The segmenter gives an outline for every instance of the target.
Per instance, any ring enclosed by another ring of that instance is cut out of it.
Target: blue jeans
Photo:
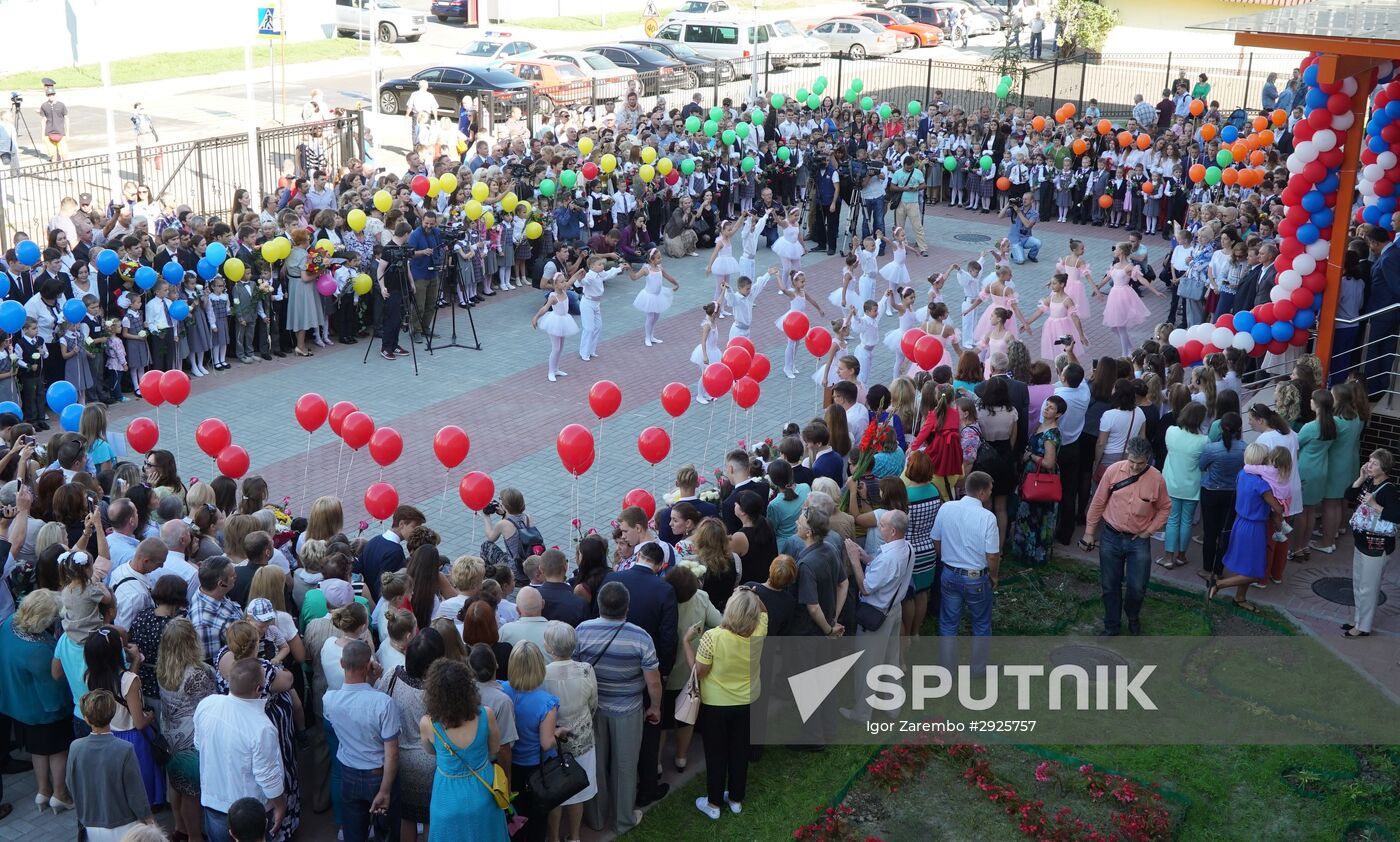
[[[369,810],[380,788],[383,776],[382,771],[368,771],[342,766],[341,775],[341,791],[343,822],[342,827],[344,842],[367,842],[371,824],[375,821]],[[381,821],[379,839],[383,840],[386,829],[389,842],[396,842],[399,838],[399,795],[397,781],[392,785],[386,828]]]
[[[886,201],[884,197],[878,197],[873,199],[863,199],[862,203],[865,213],[862,223],[862,239],[871,236],[873,231],[885,232]]]
[[[1027,258],[1034,260],[1038,259],[1038,255],[1041,247],[1041,241],[1035,237],[1027,237],[1023,243],[1011,243],[1011,249],[1012,261],[1017,264],[1021,264],[1025,262]]]
[[[1183,553],[1189,548],[1194,517],[1199,501],[1172,497],[1170,514],[1165,529],[1164,543],[1166,552],[1171,553],[1178,552]]]
[[[1121,615],[1125,612],[1131,624],[1138,620],[1150,574],[1150,550],[1149,539],[1137,537],[1131,534],[1118,532],[1104,523],[1099,540],[1100,576],[1104,616],[1103,626],[1107,633],[1116,634],[1121,630]]]
[[[940,636],[957,636],[963,608],[965,604],[971,616],[973,636],[990,637],[993,599],[991,580],[984,570],[980,576],[969,576],[969,571],[946,565],[942,571],[939,628]]]

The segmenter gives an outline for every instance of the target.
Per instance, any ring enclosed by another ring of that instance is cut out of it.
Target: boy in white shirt
[[[857,340],[854,355],[861,365],[858,376],[861,384],[867,384],[867,372],[871,369],[873,349],[882,341],[879,329],[880,312],[878,303],[873,300],[866,300],[862,306],[862,312],[857,314],[854,305],[850,309],[850,318]]]
[[[737,291],[730,289],[727,283],[722,285],[722,293],[728,306],[732,312],[733,318],[728,337],[728,342],[739,336],[749,337],[752,321],[754,303],[768,281],[778,276],[778,267],[772,267],[756,282],[746,275],[741,275],[737,280]]]

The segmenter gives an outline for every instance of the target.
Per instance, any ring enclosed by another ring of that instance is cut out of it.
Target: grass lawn
[[[117,85],[244,69],[244,51],[241,47],[192,52],[164,52],[138,58],[119,60],[111,64],[112,84]],[[52,78],[60,88],[95,87],[101,85],[99,64],[30,71],[0,76],[0,90],[34,91],[42,89],[42,78]],[[287,44],[284,49],[274,46],[274,56],[278,62],[298,63],[369,55],[368,42],[351,38],[334,38],[325,40]],[[268,48],[259,43],[253,50],[254,67],[268,66]]]

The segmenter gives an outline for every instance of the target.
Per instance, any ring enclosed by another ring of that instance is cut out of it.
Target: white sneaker
[[[652,347],[653,345],[653,340],[649,338],[645,340],[645,346],[648,347]]]
[[[561,370],[557,371],[556,370],[556,375],[560,377],[564,377],[568,376],[567,372],[565,372]]]
[[[557,382],[556,373],[549,373],[548,378],[549,382]]]
[[[784,372],[785,376],[789,379],[796,379],[797,372],[793,371],[789,371],[785,370]]]
[[[721,815],[721,809],[717,806],[711,804],[706,796],[701,796],[695,800],[695,805],[698,810],[712,820],[717,821]]]
[[[656,344],[663,344],[663,340],[659,338],[655,337],[653,337],[651,341]]]
[[[709,399],[702,395],[697,395],[695,399],[698,404],[704,405],[710,403],[710,399]]]
[[[724,798],[728,804],[730,812],[737,815],[742,813],[742,803],[737,801],[733,801],[729,799],[729,792],[725,791],[723,795]]]

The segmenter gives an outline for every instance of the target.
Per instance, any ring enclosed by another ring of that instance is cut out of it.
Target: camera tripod
[[[457,310],[456,295],[461,280],[459,272],[459,257],[454,247],[448,246],[440,266],[439,285],[441,293],[447,300],[451,315],[451,324],[449,340],[444,343],[435,343],[432,335],[436,333],[439,309],[435,307],[429,329],[426,347],[430,355],[439,349],[454,348],[481,351],[482,347],[476,330],[471,305],[464,308],[468,317],[473,343],[467,344],[458,341],[456,317]],[[450,277],[450,286],[443,282]],[[434,306],[437,302],[430,302],[430,306]]]
[[[23,126],[31,145],[31,149],[37,154],[40,149],[32,134],[32,132],[22,111],[22,99],[16,94],[12,93],[11,99],[16,135],[20,126]],[[18,144],[16,139],[16,152],[18,155]]]
[[[391,282],[397,284],[404,305],[399,317],[401,323],[407,313],[410,326],[408,347],[413,361],[414,375],[418,377],[419,371],[415,345],[412,341],[412,330],[420,324],[413,285],[406,264],[401,266],[390,265],[386,270],[394,280],[386,283],[386,288]],[[385,319],[385,304],[388,300],[381,297],[379,304],[379,339],[383,348],[383,339],[386,328]],[[368,358],[374,347],[373,335],[367,345],[362,363],[367,364]]]

